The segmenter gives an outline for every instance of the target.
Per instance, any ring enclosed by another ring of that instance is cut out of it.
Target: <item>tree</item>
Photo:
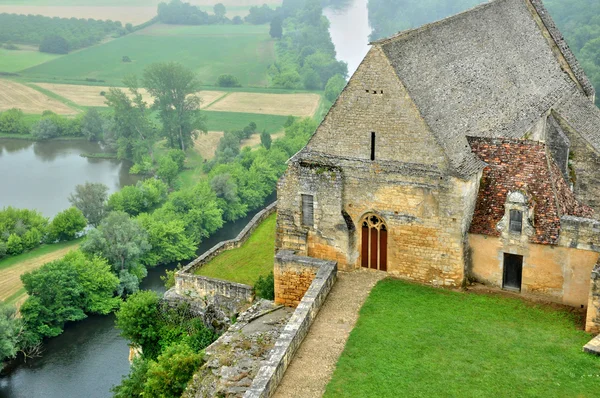
[[[61,212],[56,215],[50,224],[49,229],[50,241],[65,241],[74,239],[78,234],[82,232],[87,225],[86,219],[81,211],[77,207],[72,207]]]
[[[140,215],[137,219],[143,227],[148,232],[148,240],[152,248],[142,257],[142,262],[148,266],[154,266],[160,264],[165,264],[188,259],[194,257],[196,250],[196,246],[193,240],[186,233],[184,220],[171,219],[164,217],[160,217],[160,213],[149,214],[145,213]]]
[[[15,234],[10,234],[7,240],[7,254],[12,255],[17,255],[22,253],[23,249],[22,240],[20,236]]]
[[[346,81],[341,74],[337,74],[329,79],[326,85],[325,90],[325,96],[330,102],[334,102],[340,94],[346,85]]]
[[[45,140],[57,137],[60,135],[59,128],[55,121],[49,118],[42,118],[39,122],[34,125],[31,130],[31,135],[37,140]]]
[[[282,21],[281,17],[277,16],[271,20],[270,26],[270,30],[269,32],[271,37],[274,38],[281,39],[283,32]]]
[[[86,182],[85,184],[76,186],[75,193],[71,194],[68,199],[71,204],[80,210],[88,221],[89,224],[94,227],[98,226],[104,216],[107,198],[108,196],[108,188],[106,185],[99,183],[92,183]]]
[[[104,127],[105,121],[98,111],[94,108],[89,108],[85,113],[81,121],[81,130],[83,135],[90,141],[99,141],[103,137]]]
[[[121,335],[135,344],[141,347],[144,357],[151,358],[155,358],[159,351],[158,342],[160,338],[160,326],[158,325],[159,307],[159,297],[157,293],[150,291],[140,291],[128,297],[116,313],[116,325],[121,331]]]
[[[143,79],[145,87],[155,99],[154,108],[158,110],[163,127],[163,136],[167,138],[168,145],[172,148],[178,148],[184,151],[193,144],[193,139],[197,137],[199,131],[206,131],[200,112],[200,99],[196,94],[200,89],[200,82],[193,71],[178,63],[171,62],[167,63],[159,63],[151,65],[145,69]]]
[[[131,365],[130,372],[127,376],[123,376],[120,385],[115,386],[110,390],[114,393],[113,398],[130,398],[143,396],[144,388],[147,378],[147,373],[150,361],[143,358],[136,357]]]
[[[187,344],[176,344],[169,347],[158,357],[157,361],[152,361],[149,366],[144,391],[144,396],[178,397],[182,394],[186,387],[188,382],[202,363],[203,354],[195,353]]]
[[[0,363],[6,359],[14,357],[19,349],[19,336],[22,329],[21,319],[16,316],[16,309],[13,307],[0,301]]]
[[[51,35],[43,38],[38,51],[42,52],[58,54],[68,54],[70,49],[69,43],[64,37],[57,35]]]
[[[0,133],[19,134],[24,134],[28,133],[28,128],[24,120],[24,114],[21,109],[13,108],[1,113],[0,114]]]
[[[213,8],[215,16],[221,21],[223,20],[226,14],[226,8],[224,4],[222,3],[216,3]]]
[[[235,25],[239,25],[243,24],[243,19],[238,15],[233,17],[232,22]]]
[[[178,165],[174,160],[167,156],[164,156],[159,159],[158,163],[157,176],[167,183],[169,185],[171,185],[177,176],[179,169]]]
[[[119,272],[125,270],[129,271],[137,265],[140,259],[147,251],[151,249],[147,239],[147,234],[137,221],[130,218],[128,214],[123,212],[115,211],[109,213],[97,228],[90,231],[87,239],[81,246],[82,251],[91,255],[97,255],[107,259],[115,271]]]
[[[217,81],[217,85],[221,87],[241,87],[241,85],[237,77],[233,75],[229,74],[224,74],[219,76]]]
[[[260,139],[261,137],[261,143],[266,149],[270,149],[272,144],[272,140],[271,136],[268,132],[264,131],[261,134]]]

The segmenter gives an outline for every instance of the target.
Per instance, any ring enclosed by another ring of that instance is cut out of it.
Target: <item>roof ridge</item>
[[[459,13],[443,18],[439,20],[422,25],[418,27],[400,31],[391,36],[373,41],[369,43],[370,45],[385,44],[412,34],[427,30],[433,27],[446,24],[451,22],[464,16],[479,10],[484,9],[502,1],[508,1],[506,0],[493,0],[480,4]]]

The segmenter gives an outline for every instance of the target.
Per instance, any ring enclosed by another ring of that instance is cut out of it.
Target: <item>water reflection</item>
[[[70,206],[67,198],[74,190],[76,185],[85,183],[86,181],[102,183],[108,186],[111,193],[127,185],[135,184],[140,178],[128,174],[130,163],[116,160],[98,159],[90,159],[79,156],[83,153],[93,153],[102,152],[102,147],[97,143],[82,141],[65,141],[31,142],[19,140],[0,139],[0,208],[7,206],[36,209],[40,211],[46,216],[51,217]]]

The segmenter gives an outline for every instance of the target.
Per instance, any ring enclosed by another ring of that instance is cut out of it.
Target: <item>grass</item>
[[[177,61],[194,70],[203,84],[214,84],[220,74],[232,74],[237,76],[243,86],[264,86],[268,85],[267,68],[274,60],[274,41],[270,38],[267,25],[255,26],[251,25],[174,26],[157,24],[125,37],[79,51],[19,72],[25,78],[34,78],[51,82],[79,81],[87,79],[103,80],[108,84],[119,85],[125,75],[134,73],[140,76],[148,65],[158,62]],[[122,59],[127,54],[133,62],[123,64]]]
[[[283,126],[287,119],[287,116],[270,115],[247,113],[208,111],[205,110],[201,113],[206,116],[207,131],[228,131],[241,130],[251,122],[255,122],[257,126],[257,131],[261,132],[265,130],[269,133],[274,133],[282,129]]]
[[[59,58],[61,55],[42,53],[38,51],[20,50],[12,50],[0,49],[0,72],[4,72],[13,73]]]
[[[199,275],[226,280],[253,286],[259,277],[268,275],[273,269],[274,248],[276,221],[276,214],[273,214],[264,220],[256,229],[245,243],[239,248],[230,250],[223,252],[195,272]]]
[[[6,258],[0,261],[0,271],[5,270],[21,262],[31,260],[51,253],[57,251],[71,247],[75,248],[74,247],[80,244],[83,240],[83,237],[75,240],[66,242],[62,242],[54,244],[45,244],[28,252],[19,255]]]
[[[349,339],[324,396],[329,397],[597,397],[600,390],[600,358],[583,353],[581,348],[592,336],[576,329],[574,317],[566,312],[528,305],[518,299],[451,292],[388,279],[379,283],[373,290],[361,310],[359,319]]]

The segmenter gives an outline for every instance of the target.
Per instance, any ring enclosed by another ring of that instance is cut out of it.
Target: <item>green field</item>
[[[141,75],[147,66],[156,62],[177,61],[194,70],[203,84],[213,85],[220,74],[232,74],[237,76],[243,86],[264,86],[268,85],[267,68],[274,60],[274,43],[268,34],[269,26],[237,25],[184,26],[173,26],[157,24],[131,35],[83,50],[19,72],[25,77],[56,82],[76,82],[91,79],[103,80],[108,84],[120,85],[124,76],[131,73]],[[134,62],[122,63],[122,56],[128,56]]]
[[[230,112],[202,111],[202,113],[206,118],[207,131],[230,131],[241,130],[251,122],[257,123],[257,131],[261,132],[265,130],[269,133],[274,133],[283,129],[283,126],[287,119],[286,116]]]
[[[590,340],[591,336],[577,329],[574,317],[568,313],[525,303],[519,299],[454,292],[387,279],[376,285],[361,310],[359,319],[351,334],[326,391],[324,397],[568,397],[597,397],[600,390],[600,358],[582,352],[582,346]]]
[[[256,229],[245,243],[239,248],[226,251],[216,257],[195,272],[196,274],[209,277],[232,281],[249,285],[254,285],[259,276],[267,276],[273,269],[276,220],[276,214],[273,214],[264,220]]]
[[[42,53],[38,51],[20,50],[12,50],[0,49],[0,72],[14,73],[55,59],[61,57],[61,55]]]

